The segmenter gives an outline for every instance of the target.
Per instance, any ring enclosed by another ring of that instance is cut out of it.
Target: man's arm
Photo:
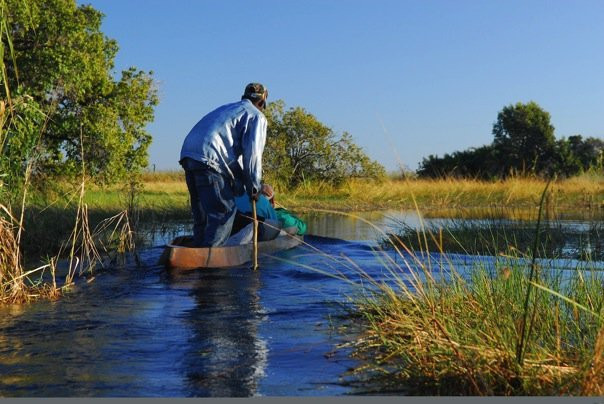
[[[256,200],[261,188],[262,168],[262,156],[266,140],[267,122],[265,116],[258,114],[250,117],[247,126],[243,135],[243,165],[244,179],[248,195]]]

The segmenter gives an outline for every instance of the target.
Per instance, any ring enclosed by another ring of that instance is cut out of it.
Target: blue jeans
[[[185,177],[190,196],[191,206],[194,222],[194,245],[200,247],[218,246],[224,244],[230,235],[236,211],[233,188],[231,182],[222,175],[202,163],[185,157],[181,162],[185,172]]]

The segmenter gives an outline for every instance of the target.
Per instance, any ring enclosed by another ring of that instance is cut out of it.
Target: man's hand
[[[253,201],[257,202],[259,198],[260,194],[255,190],[254,189],[251,195],[250,194],[250,199]]]

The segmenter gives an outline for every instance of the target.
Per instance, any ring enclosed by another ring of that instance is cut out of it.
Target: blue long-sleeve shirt
[[[191,130],[185,138],[181,151],[180,160],[187,157],[206,164],[222,174],[233,179],[237,183],[242,183],[246,186],[248,195],[252,193],[253,188],[256,192],[260,190],[262,174],[262,156],[266,140],[267,122],[266,117],[249,100],[245,99],[240,101],[224,105],[204,116]]]

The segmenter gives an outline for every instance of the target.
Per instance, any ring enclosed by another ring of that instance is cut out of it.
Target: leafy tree
[[[499,112],[497,120],[493,126],[494,141],[493,145],[499,155],[499,160],[505,176],[510,170],[520,170],[524,172],[532,172],[536,174],[542,174],[555,163],[555,145],[554,128],[550,122],[550,114],[542,109],[537,103],[531,101],[526,104],[519,103],[505,107]]]
[[[556,142],[554,135],[554,128],[550,123],[550,115],[539,107],[534,101],[527,104],[518,103],[504,107],[498,114],[497,120],[493,126],[494,141],[489,145],[448,154],[441,158],[432,155],[423,159],[418,170],[418,175],[432,177],[447,176],[480,178],[485,179],[500,178],[515,173],[530,173],[541,175],[557,171],[567,173],[575,172],[578,168],[572,151],[568,144],[561,142]]]
[[[580,163],[581,170],[585,171],[591,168],[602,164],[602,160],[604,155],[604,141],[600,138],[588,137],[584,139],[581,135],[569,136],[568,140],[569,146],[572,153]]]
[[[370,159],[353,141],[351,135],[345,132],[339,136],[309,113],[300,107],[291,108],[286,111],[284,102],[279,100],[269,104],[265,113],[269,122],[268,127],[267,145],[264,155],[264,171],[271,180],[289,186],[294,186],[306,180],[318,180],[336,184],[347,178],[358,177],[378,178],[385,175],[385,170],[380,164]]]
[[[19,195],[23,186],[23,177],[27,168],[28,162],[35,158],[40,134],[40,128],[44,125],[45,117],[38,104],[29,96],[14,93],[7,112],[5,103],[1,101],[0,106],[4,106],[5,113],[0,113],[0,155],[0,203],[6,202],[15,196]]]
[[[496,151],[492,145],[487,145],[477,148],[473,148],[463,151],[457,151],[451,154],[446,154],[441,158],[435,155],[431,155],[423,159],[417,172],[420,177],[440,178],[442,177],[475,178],[490,179],[497,175],[499,169],[499,165],[496,159]]]
[[[29,95],[47,116],[46,123],[40,126],[39,159],[36,172],[39,178],[45,174],[68,175],[78,171],[83,147],[87,173],[101,181],[115,181],[147,165],[147,149],[151,139],[145,128],[147,123],[153,120],[153,112],[159,98],[151,74],[132,68],[124,71],[119,79],[114,79],[112,72],[118,47],[115,41],[106,37],[100,30],[103,14],[88,5],[77,5],[75,0],[3,0],[3,18],[7,35],[2,37],[3,48],[12,50],[3,53],[4,77],[3,98],[8,99],[11,92]]]
[[[582,166],[581,162],[573,150],[571,141],[565,139],[556,140],[556,163],[555,172],[562,177],[569,177],[582,171]]]

